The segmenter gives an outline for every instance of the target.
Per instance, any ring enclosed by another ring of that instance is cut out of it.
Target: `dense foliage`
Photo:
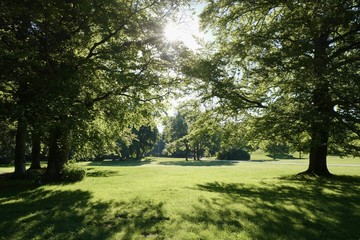
[[[325,161],[329,146],[350,154],[359,155],[360,117],[359,81],[360,53],[360,9],[357,1],[349,0],[299,1],[249,1],[217,0],[209,2],[201,17],[203,25],[214,32],[216,49],[214,54],[199,54],[197,64],[190,63],[185,69],[188,75],[203,80],[203,92],[209,97],[213,97],[222,107],[223,112],[242,116],[242,121],[250,125],[254,133],[260,133],[262,139],[276,139],[280,142],[300,143],[299,148],[309,142],[307,150],[310,154],[310,163],[307,172],[322,175],[330,175]]]
[[[86,167],[73,163],[70,162],[66,163],[60,173],[60,181],[69,183],[74,182],[80,181],[84,178],[86,173],[85,168]]]
[[[282,158],[291,158],[291,156],[289,156],[289,152],[290,150],[289,146],[288,146],[284,144],[278,144],[276,143],[270,142],[266,144],[264,148],[264,151],[269,154],[269,156],[273,158],[273,159]]]
[[[217,153],[217,159],[222,160],[250,160],[250,153],[240,148],[231,148],[233,149],[223,150]]]
[[[132,136],[128,141],[121,139],[117,141],[118,148],[118,152],[121,159],[140,159],[151,152],[155,147],[155,143],[157,142],[159,135],[158,131],[156,127],[148,126],[141,126],[139,129],[133,128],[131,132]]]
[[[25,160],[26,136],[30,131],[33,136],[33,149],[39,151],[41,141],[45,141],[49,149],[47,173],[49,178],[57,178],[71,151],[75,157],[93,156],[105,149],[113,147],[115,141],[128,126],[139,125],[154,111],[154,103],[167,93],[166,89],[173,82],[168,72],[175,57],[174,52],[168,54],[162,39],[162,30],[168,18],[184,1],[154,1],[150,0],[140,1],[125,1],[119,0],[93,1],[89,0],[75,1],[1,1],[0,43],[1,67],[0,97],[1,115],[9,116],[11,124],[16,122],[15,174],[21,176],[25,171]]]

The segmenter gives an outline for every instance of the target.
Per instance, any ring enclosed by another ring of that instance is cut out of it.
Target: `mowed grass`
[[[125,161],[81,162],[87,169],[87,177],[81,182],[65,185],[39,185],[29,182],[0,179],[0,239],[351,239],[360,240],[360,159],[341,159],[329,157],[329,169],[336,177],[328,179],[295,177],[296,173],[306,170],[307,159],[285,159],[273,161],[269,158],[260,155],[252,161],[225,161],[205,160],[198,162],[169,158],[150,158],[134,161]],[[0,172],[8,172],[9,168],[0,166]]]

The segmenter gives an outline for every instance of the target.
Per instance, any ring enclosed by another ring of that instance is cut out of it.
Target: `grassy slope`
[[[180,159],[154,158],[140,161],[122,162],[82,163],[88,170],[86,180],[75,184],[58,186],[54,185],[36,187],[32,184],[25,185],[21,182],[0,180],[0,239],[153,239],[354,239],[358,240],[360,235],[358,224],[360,220],[360,166],[333,166],[332,163],[360,164],[360,159],[329,159],[330,172],[341,176],[329,180],[319,179],[298,179],[290,176],[306,169],[307,160],[259,161],[268,159],[261,155],[253,157],[254,162],[218,161],[186,162]],[[8,170],[0,168],[0,173]]]

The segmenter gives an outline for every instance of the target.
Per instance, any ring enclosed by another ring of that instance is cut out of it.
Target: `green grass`
[[[330,179],[293,177],[296,173],[306,170],[307,159],[298,159],[273,161],[260,155],[251,161],[224,161],[206,160],[199,162],[186,162],[182,159],[162,158],[150,158],[138,161],[98,162],[81,162],[87,169],[87,176],[82,182],[64,185],[37,185],[31,182],[0,179],[0,239],[349,239],[360,240],[360,159],[340,159],[333,157],[329,158],[329,169],[336,177]],[[1,166],[0,172],[10,172],[12,168]],[[353,164],[350,166],[342,166],[337,163]]]

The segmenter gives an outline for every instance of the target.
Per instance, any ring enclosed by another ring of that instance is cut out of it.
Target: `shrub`
[[[250,160],[250,153],[242,149],[238,148],[237,149],[233,149],[223,150],[219,152],[218,151],[217,158],[219,160]]]
[[[44,178],[46,170],[46,168],[43,168],[39,169],[28,169],[25,174],[25,178],[30,179],[37,183],[41,183]]]
[[[81,181],[85,176],[86,172],[84,167],[78,164],[71,162],[70,162],[66,164],[61,172],[61,180],[65,182],[74,182]]]

